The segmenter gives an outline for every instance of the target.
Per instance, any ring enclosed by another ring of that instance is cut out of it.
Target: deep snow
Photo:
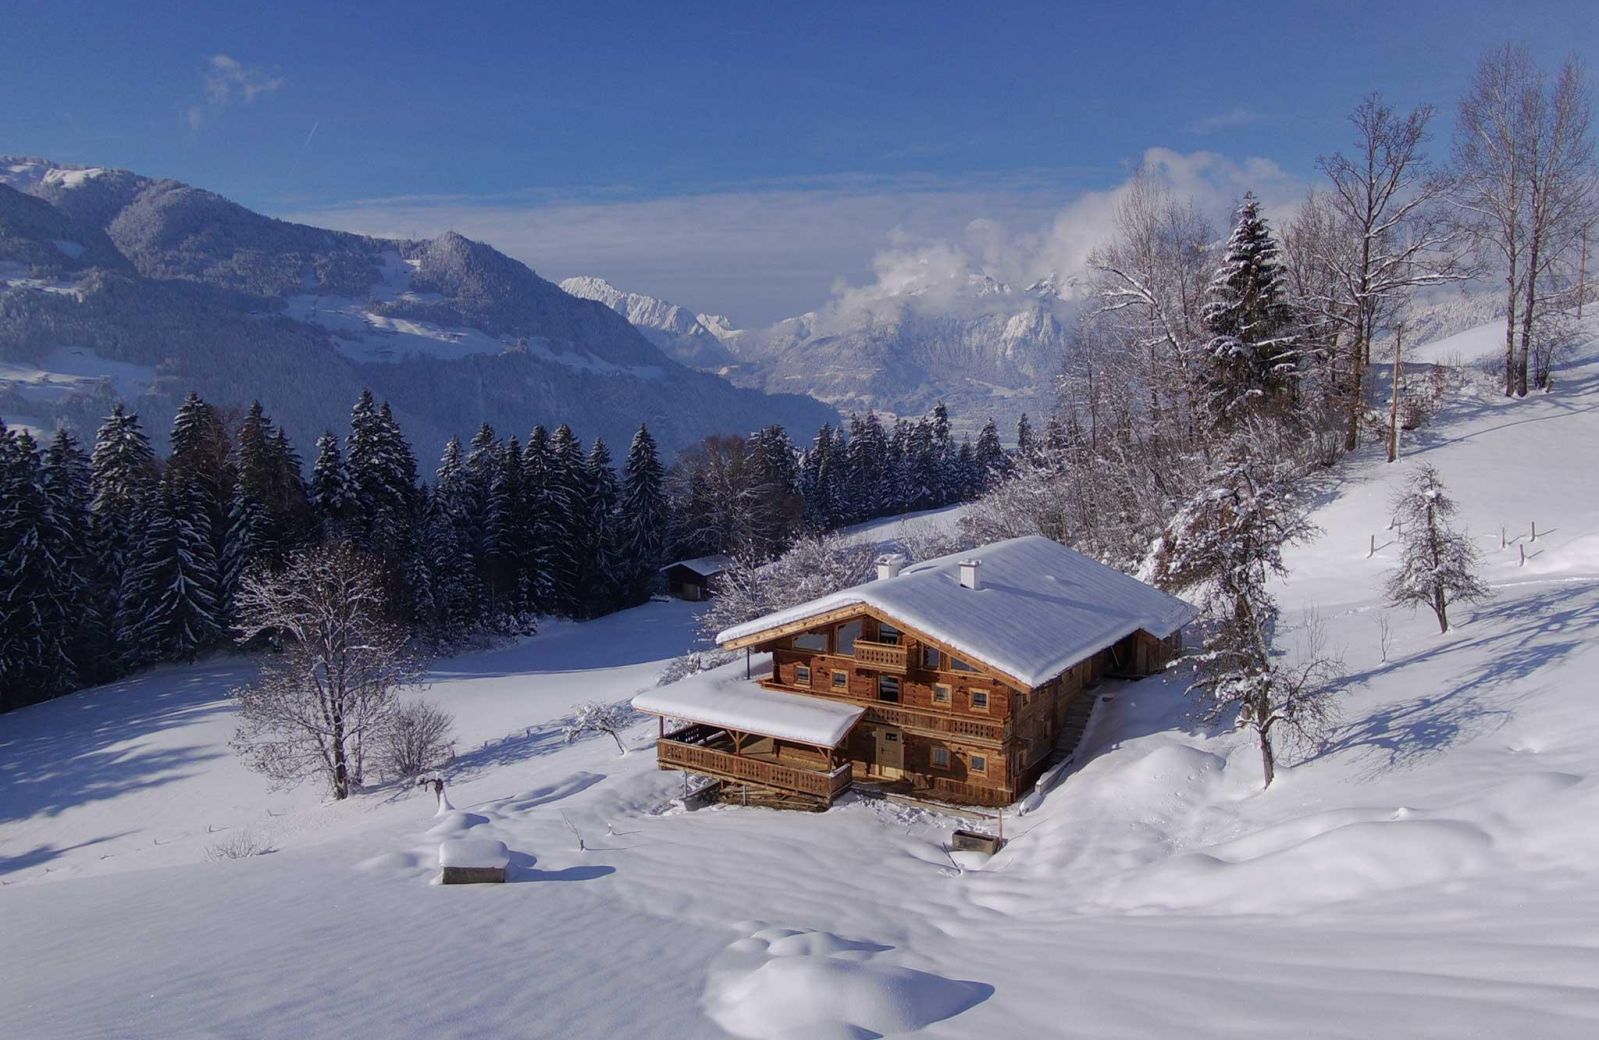
[[[941,849],[955,818],[888,803],[847,802],[824,814],[669,807],[682,778],[653,768],[653,719],[630,730],[624,757],[603,734],[565,746],[559,721],[577,703],[635,695],[691,637],[695,607],[660,603],[590,623],[557,625],[517,645],[440,662],[424,695],[457,714],[460,756],[442,816],[426,790],[378,790],[330,807],[308,788],[272,795],[229,754],[226,686],[249,668],[237,657],[172,668],[0,717],[0,1032],[21,1037],[868,1037],[873,1035],[1095,1037],[1591,1037],[1599,1033],[1599,731],[1592,702],[1599,619],[1599,347],[1591,343],[1546,397],[1505,403],[1464,370],[1445,413],[1405,447],[1438,467],[1457,498],[1497,594],[1440,637],[1431,618],[1380,605],[1388,496],[1405,471],[1368,448],[1328,478],[1315,516],[1324,537],[1289,554],[1292,573],[1280,591],[1290,624],[1314,608],[1351,672],[1342,725],[1325,748],[1297,755],[1266,793],[1248,735],[1200,725],[1181,675],[1105,686],[1079,761],[1029,814],[1004,821],[1011,845],[978,869],[960,870]],[[441,842],[468,837],[507,845],[511,885],[432,886]],[[245,828],[276,852],[248,859],[207,861],[207,849]],[[1490,329],[1442,348],[1460,362],[1493,348]]]

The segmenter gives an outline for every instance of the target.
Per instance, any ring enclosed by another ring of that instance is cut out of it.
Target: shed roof
[[[679,567],[683,567],[702,577],[713,577],[729,569],[734,563],[731,557],[724,555],[710,555],[702,557],[678,561],[666,565],[660,568],[662,572]]]
[[[868,582],[726,629],[716,637],[720,644],[756,636],[765,631],[855,604],[865,605],[1020,682],[1036,687],[1126,636],[1141,630],[1165,639],[1197,615],[1198,608],[1042,536],[1026,536],[908,566],[897,576]],[[960,562],[980,559],[978,589],[965,588],[960,581]]]
[[[632,701],[634,707],[642,712],[829,748],[838,747],[864,712],[864,708],[797,693],[769,691],[745,679],[733,681],[713,673],[640,693]]]

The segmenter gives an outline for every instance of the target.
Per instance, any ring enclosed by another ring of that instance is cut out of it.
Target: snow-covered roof
[[[1042,536],[1025,536],[909,566],[897,576],[868,582],[729,628],[716,637],[721,645],[859,603],[1030,686],[1038,686],[1121,638],[1141,630],[1164,639],[1197,615],[1197,608]],[[980,559],[978,589],[965,588],[960,581],[960,563]]]
[[[734,562],[731,557],[724,555],[710,555],[702,557],[678,561],[666,565],[659,569],[665,571],[677,567],[683,567],[692,571],[702,577],[712,577],[723,572],[731,567]]]
[[[748,680],[731,681],[714,675],[689,678],[677,683],[638,694],[631,702],[637,711],[829,748],[837,747],[864,712],[864,708],[797,693],[768,691]]]

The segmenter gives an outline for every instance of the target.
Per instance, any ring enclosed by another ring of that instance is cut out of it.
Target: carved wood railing
[[[881,643],[858,639],[854,642],[854,657],[858,665],[879,671],[903,675],[908,672],[908,651],[906,646]]]
[[[830,802],[850,786],[852,779],[851,765],[846,763],[830,771],[806,770],[733,754],[697,744],[662,738],[658,743],[658,764],[682,769],[710,776],[745,781],[780,790],[803,794]]]

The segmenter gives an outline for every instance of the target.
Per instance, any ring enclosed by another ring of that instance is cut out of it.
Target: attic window
[[[924,669],[935,671],[941,669],[941,651],[936,647],[924,645],[921,649],[921,662]]]
[[[792,639],[792,648],[825,653],[828,648],[828,636],[826,632],[807,632],[795,635]]]
[[[887,645],[899,645],[901,637],[900,631],[892,626],[880,623],[878,627],[878,642]]]
[[[951,656],[948,659],[949,668],[954,671],[971,672],[975,672],[979,669],[957,657]]]

